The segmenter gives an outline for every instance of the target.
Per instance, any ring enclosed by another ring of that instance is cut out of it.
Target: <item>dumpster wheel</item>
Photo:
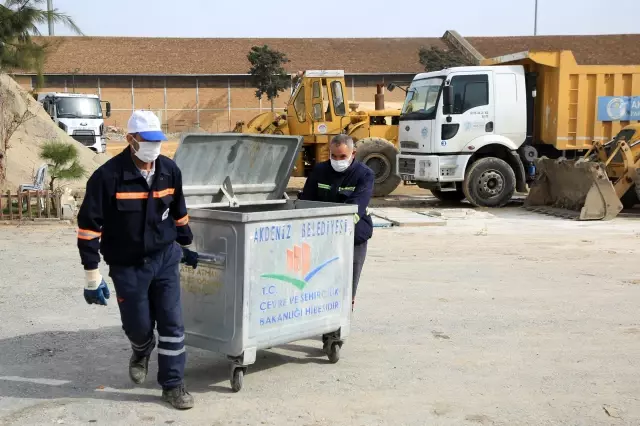
[[[328,351],[328,355],[329,361],[333,364],[337,363],[338,362],[340,358],[340,354],[341,344],[340,342],[334,342],[331,346],[330,350]]]
[[[231,377],[230,382],[231,380],[231,385],[233,392],[238,392],[242,389],[244,380],[245,368],[237,367],[232,369]]]

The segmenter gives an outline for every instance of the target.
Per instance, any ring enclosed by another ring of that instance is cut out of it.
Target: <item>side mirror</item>
[[[110,102],[106,102],[106,116],[107,118],[111,116],[111,106]]]
[[[453,87],[449,85],[450,86],[444,86],[443,91],[443,114],[448,115],[452,114],[453,112],[453,106],[452,102],[453,96]]]
[[[396,88],[396,85],[393,83],[389,83],[387,87],[387,89],[390,93],[391,92]]]

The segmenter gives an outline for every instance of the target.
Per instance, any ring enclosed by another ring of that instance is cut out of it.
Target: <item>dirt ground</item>
[[[484,212],[464,216],[442,209],[447,226],[376,229],[361,281],[351,335],[342,350],[341,362],[329,365],[318,338],[259,352],[240,393],[230,393],[228,363],[213,353],[189,348],[186,381],[198,404],[192,411],[178,412],[160,402],[154,359],[146,386],[130,384],[126,370],[130,348],[120,327],[118,309],[112,298],[107,308],[86,305],[82,296],[83,276],[75,243],[75,229],[70,226],[0,226],[0,313],[0,425],[78,424],[283,425],[640,425],[640,318],[640,280],[635,259],[640,241],[640,221],[636,218],[618,218],[610,222],[575,222],[531,214],[517,208],[507,208],[494,215]]]

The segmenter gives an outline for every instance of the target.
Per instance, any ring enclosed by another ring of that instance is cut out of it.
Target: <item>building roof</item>
[[[285,68],[290,72],[311,69],[333,69],[343,70],[348,74],[413,74],[423,71],[418,59],[419,48],[433,46],[449,48],[443,38],[311,38],[307,39],[187,38],[85,37],[42,37],[52,45],[44,69],[44,74],[113,75],[238,75],[247,74],[250,66],[246,56],[252,46],[265,44],[286,54],[291,61]],[[572,50],[579,64],[608,65],[640,65],[640,34],[626,35],[475,37],[465,39],[484,56],[490,58],[530,50]]]
[[[44,74],[71,74],[77,69],[77,75],[208,75],[247,74],[250,67],[247,56],[252,46],[265,44],[286,54],[291,61],[286,67],[287,71],[293,72],[309,69],[342,69],[348,74],[405,73],[415,73],[423,69],[419,62],[418,52],[421,47],[438,46],[445,49],[445,42],[439,38],[313,39],[258,39],[236,38],[226,39],[99,37],[47,37],[46,40],[52,44],[44,69]]]
[[[572,50],[578,64],[589,65],[635,65],[640,64],[640,34],[630,34],[628,35],[600,35],[554,36],[504,37],[466,37],[467,41],[477,49],[485,58],[492,58],[508,54],[531,50],[547,51]]]

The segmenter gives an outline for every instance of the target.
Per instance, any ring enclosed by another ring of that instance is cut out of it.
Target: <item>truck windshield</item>
[[[71,98],[56,98],[57,116],[60,118],[72,118],[97,119],[103,117],[101,106],[98,98],[92,98],[73,97]]]
[[[404,105],[401,112],[401,116],[405,119],[428,119],[435,118],[436,107],[437,99],[445,77],[436,77],[413,81],[408,90]]]

